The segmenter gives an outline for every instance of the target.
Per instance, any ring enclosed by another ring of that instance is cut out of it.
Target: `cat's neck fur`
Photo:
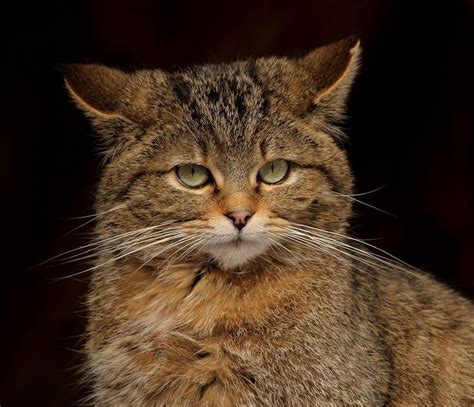
[[[96,274],[94,278],[94,286],[100,287],[100,296],[107,296],[110,300],[108,305],[113,312],[142,325],[148,331],[157,334],[173,331],[179,331],[201,335],[214,335],[224,331],[241,330],[245,327],[265,325],[268,318],[277,310],[282,316],[286,308],[293,307],[309,294],[313,297],[318,292],[317,298],[328,305],[336,290],[340,291],[347,278],[348,269],[329,259],[322,259],[319,265],[317,261],[310,266],[300,265],[295,267],[255,264],[240,268],[238,272],[222,269],[213,264],[204,264],[197,262],[189,262],[162,268],[160,263],[141,268],[140,263],[131,261],[123,262]],[[109,286],[113,293],[107,293]]]

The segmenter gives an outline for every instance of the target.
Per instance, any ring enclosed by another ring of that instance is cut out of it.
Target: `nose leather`
[[[251,217],[252,217],[253,213],[246,209],[241,209],[243,210],[238,209],[240,210],[233,211],[225,214],[225,216],[232,220],[233,223],[236,228],[240,231],[246,224]]]

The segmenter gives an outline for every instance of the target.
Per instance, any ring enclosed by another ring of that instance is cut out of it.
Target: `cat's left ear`
[[[335,118],[339,118],[344,112],[349,93],[359,68],[360,64],[361,51],[360,42],[357,37],[352,36],[339,41],[316,49],[304,57],[296,61],[297,66],[304,71],[309,80],[306,84],[311,93],[309,97],[310,106],[320,107]]]

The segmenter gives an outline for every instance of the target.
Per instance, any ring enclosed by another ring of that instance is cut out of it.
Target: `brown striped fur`
[[[88,300],[89,314],[86,374],[92,385],[91,401],[99,406],[468,406],[474,404],[474,317],[471,303],[423,273],[383,262],[346,261],[297,241],[285,241],[280,250],[270,245],[254,256],[236,250],[234,267],[225,262],[232,247],[213,257],[212,249],[200,246],[178,259],[180,245],[169,249],[164,242],[121,257],[116,245],[128,242],[126,237],[109,241],[98,249]],[[343,116],[345,103],[359,63],[361,49],[353,37],[319,49],[298,60],[272,57],[220,65],[208,65],[171,73],[148,69],[130,74],[98,65],[73,65],[65,68],[66,85],[77,103],[92,120],[97,129],[104,152],[105,167],[97,196],[97,242],[170,220],[182,232],[193,237],[213,233],[216,223],[226,221],[224,214],[237,208],[249,208],[263,229],[276,230],[296,222],[344,236],[351,216],[351,201],[342,196],[352,193],[352,176],[336,125]],[[210,169],[216,182],[197,190],[189,190],[177,181],[173,167],[182,163],[200,163]],[[292,163],[288,180],[276,186],[258,183],[257,171],[266,161],[282,157]],[[263,234],[251,244],[256,248],[267,235]],[[152,252],[158,248],[163,250],[157,257]]]

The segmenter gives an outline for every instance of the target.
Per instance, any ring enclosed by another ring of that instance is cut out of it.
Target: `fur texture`
[[[92,120],[98,131],[106,163],[97,196],[97,240],[86,249],[96,257],[88,300],[89,314],[86,370],[92,385],[91,402],[101,406],[357,406],[466,406],[474,404],[473,305],[424,274],[370,252],[345,233],[351,213],[352,176],[336,125],[343,116],[345,103],[359,63],[360,49],[357,41],[351,38],[317,49],[300,60],[271,57],[222,65],[202,66],[172,73],[156,70],[125,73],[98,65],[73,65],[65,68],[66,84],[74,99]],[[178,180],[175,167],[184,164],[199,164],[209,169],[213,181],[199,189],[188,188]],[[290,163],[290,173],[281,183],[268,185],[259,180],[258,171],[267,162],[282,158]],[[240,233],[225,214],[242,208],[254,214]]]

